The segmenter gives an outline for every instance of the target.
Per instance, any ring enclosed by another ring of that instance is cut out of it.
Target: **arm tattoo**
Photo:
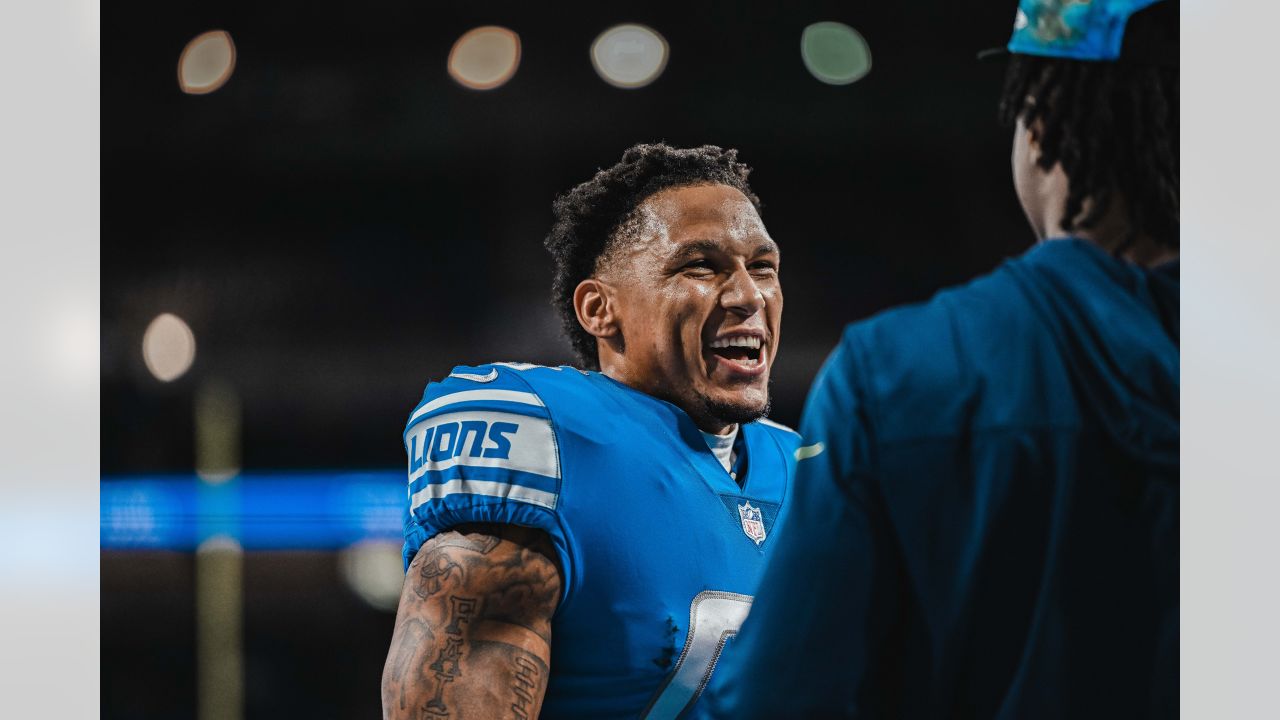
[[[456,533],[448,533],[439,537],[439,542],[432,543],[432,550],[424,555],[421,551],[411,564],[410,570],[418,565],[422,582],[414,586],[415,593],[423,600],[440,592],[448,580],[453,576],[463,572],[462,566],[451,559],[451,549],[469,550],[485,556],[501,542],[500,538],[484,535],[463,536]]]
[[[512,691],[515,697],[511,707],[512,713],[517,720],[528,720],[535,702],[534,693],[542,687],[541,678],[542,674],[536,664],[525,655],[514,655],[513,660],[516,671],[513,680]]]
[[[421,647],[428,647],[434,643],[434,635],[428,625],[418,618],[407,618],[400,625],[396,632],[401,641],[394,645],[389,657],[386,671],[390,680],[398,686],[397,707],[402,711],[407,710],[405,691],[407,674],[416,655]]]
[[[548,683],[552,616],[559,601],[562,579],[549,538],[543,532],[516,526],[465,526],[434,537],[421,548],[409,567],[399,609],[397,626],[383,675],[384,718],[448,718],[457,715],[507,716],[519,719],[536,718]]]
[[[475,642],[475,653],[492,659],[504,678],[503,689],[509,693],[500,696],[502,704],[493,710],[494,716],[516,720],[527,720],[537,717],[548,679],[547,665],[543,659],[523,649],[503,642],[479,641]]]
[[[451,682],[461,674],[460,661],[462,656],[463,636],[462,627],[473,618],[476,607],[476,598],[450,596],[452,622],[445,628],[446,644],[440,651],[434,663],[429,666],[437,680],[435,696],[425,705],[429,715],[448,717],[448,710],[442,698],[446,684]]]

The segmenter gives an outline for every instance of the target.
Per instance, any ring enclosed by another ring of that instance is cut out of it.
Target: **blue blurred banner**
[[[100,541],[102,549],[150,549],[193,550],[209,537],[222,536],[236,540],[245,550],[338,549],[363,540],[401,540],[406,488],[404,470],[379,470],[375,471],[243,473],[226,482],[212,484],[190,475],[106,476],[100,482]]]

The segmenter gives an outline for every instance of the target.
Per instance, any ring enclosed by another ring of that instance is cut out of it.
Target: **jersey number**
[[[645,720],[665,720],[677,718],[695,702],[706,687],[726,641],[737,633],[751,606],[753,598],[746,595],[710,590],[697,594],[691,603],[689,628],[683,650],[673,671],[664,681],[642,716]]]

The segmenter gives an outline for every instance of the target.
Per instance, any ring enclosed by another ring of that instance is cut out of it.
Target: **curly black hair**
[[[637,208],[650,196],[669,188],[709,184],[722,184],[740,190],[759,212],[760,202],[747,183],[750,167],[737,160],[737,151],[710,145],[686,149],[672,147],[663,143],[634,145],[625,152],[620,162],[609,168],[598,171],[592,179],[579,185],[556,199],[553,205],[555,222],[544,243],[555,264],[552,299],[575,352],[586,369],[599,370],[597,340],[579,324],[573,303],[573,296],[577,285],[600,270],[600,262],[620,243],[638,238]]]
[[[1179,69],[1131,62],[1087,62],[1015,54],[1011,56],[999,109],[1001,123],[1012,125],[1019,117],[1031,131],[1041,150],[1038,165],[1047,170],[1060,161],[1070,182],[1062,229],[1089,228],[1104,216],[1117,193],[1124,198],[1130,230],[1113,252],[1118,256],[1145,234],[1162,247],[1177,249],[1179,245]],[[1085,199],[1093,200],[1088,213],[1083,213]]]

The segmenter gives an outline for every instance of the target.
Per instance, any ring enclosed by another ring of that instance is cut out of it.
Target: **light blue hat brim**
[[[1160,0],[1020,0],[1012,36],[1007,48],[1011,53],[1091,61],[1117,61],[1120,57],[1126,23],[1133,14],[1154,4]]]

